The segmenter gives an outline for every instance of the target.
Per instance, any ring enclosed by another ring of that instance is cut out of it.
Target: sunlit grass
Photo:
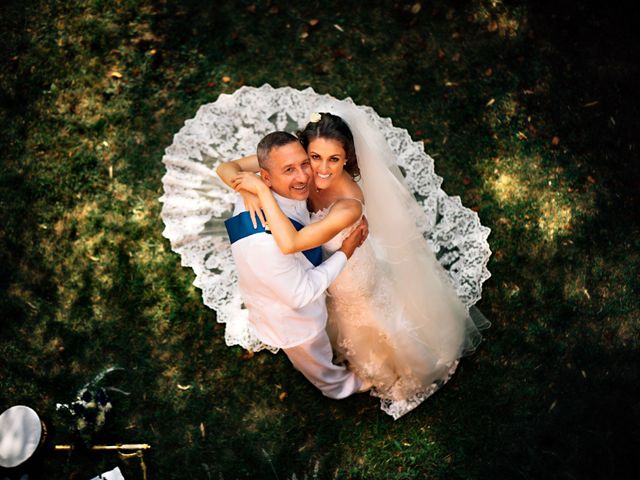
[[[79,387],[107,365],[120,365],[126,369],[116,382],[132,395],[118,398],[113,423],[105,439],[150,441],[150,478],[410,478],[533,478],[607,476],[631,457],[623,425],[631,425],[637,370],[630,357],[638,345],[638,236],[621,183],[634,171],[612,170],[607,163],[629,153],[594,120],[605,105],[618,105],[616,124],[632,123],[611,87],[584,75],[546,28],[552,18],[526,4],[479,0],[469,3],[388,3],[366,8],[338,2],[283,7],[271,3],[191,2],[41,2],[12,7],[0,16],[9,51],[0,79],[10,107],[2,113],[3,168],[0,172],[0,252],[2,256],[0,404],[28,403],[49,415],[55,403],[69,401]],[[448,193],[462,196],[492,230],[491,280],[485,284],[480,307],[494,324],[476,355],[464,360],[452,382],[408,416],[394,423],[366,395],[335,403],[323,398],[281,356],[263,352],[252,356],[224,345],[224,329],[202,302],[191,271],[184,269],[161,234],[160,205],[163,148],[199,105],[246,84],[258,86],[265,82],[314,89],[369,105],[425,142]],[[98,473],[115,462],[114,457],[88,458],[78,454],[69,461],[51,458],[51,479]],[[591,100],[596,92],[608,92],[593,109],[572,102],[571,93]],[[589,60],[603,65],[598,76],[611,72],[604,55]],[[135,463],[126,477],[136,478],[140,469]],[[593,440],[586,432],[595,432],[608,443]],[[572,145],[573,133],[588,141]]]

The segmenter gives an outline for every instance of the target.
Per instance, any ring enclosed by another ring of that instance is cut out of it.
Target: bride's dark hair
[[[328,113],[320,113],[320,120],[315,122],[309,122],[303,130],[296,133],[306,151],[310,143],[315,139],[320,138],[336,140],[342,144],[346,154],[346,163],[344,168],[351,176],[355,180],[359,179],[360,173],[357,160],[352,132],[341,117]]]

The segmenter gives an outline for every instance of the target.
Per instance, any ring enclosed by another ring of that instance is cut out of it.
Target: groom
[[[225,222],[232,244],[232,252],[237,268],[240,290],[249,314],[249,320],[257,336],[263,343],[282,349],[296,368],[327,397],[340,399],[366,389],[361,379],[344,367],[332,363],[333,352],[325,328],[327,317],[325,302],[325,291],[342,270],[362,239],[364,227],[357,228],[343,243],[341,249],[323,262],[320,247],[308,251],[286,255],[281,252],[271,234],[260,225],[255,229],[242,201],[238,201],[235,207],[234,216]],[[296,137],[286,132],[273,132],[264,137],[258,144],[257,153],[262,178],[270,188],[280,207],[298,229],[309,223],[309,213],[306,205],[312,174],[309,160],[306,152]]]

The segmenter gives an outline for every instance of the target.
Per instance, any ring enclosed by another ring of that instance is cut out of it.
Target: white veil
[[[358,182],[364,193],[366,215],[369,223],[370,239],[381,267],[394,286],[399,300],[404,309],[403,317],[412,337],[425,345],[443,363],[451,363],[462,356],[472,353],[482,338],[478,330],[488,327],[489,323],[474,306],[473,319],[469,310],[459,299],[447,272],[439,263],[421,231],[420,226],[429,225],[425,213],[405,184],[403,175],[397,164],[397,159],[383,135],[369,120],[365,111],[348,99],[341,101],[332,99],[318,103],[316,112],[327,112],[340,116],[348,125],[353,135],[357,159],[361,177]]]

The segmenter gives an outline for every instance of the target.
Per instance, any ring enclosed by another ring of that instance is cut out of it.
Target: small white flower
[[[316,112],[312,112],[310,116],[310,122],[312,123],[316,123],[320,121],[322,117],[320,113]]]

